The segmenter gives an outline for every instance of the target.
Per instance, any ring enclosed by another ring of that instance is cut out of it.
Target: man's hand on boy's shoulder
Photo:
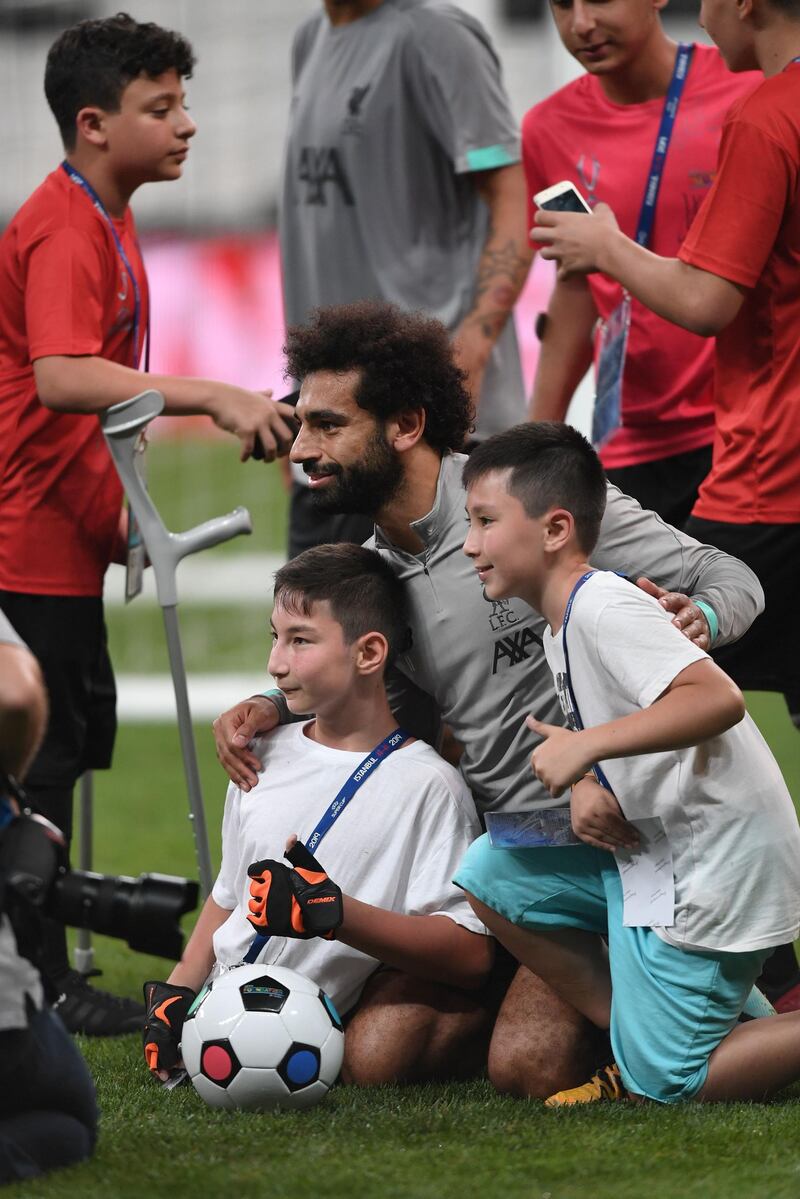
[[[279,722],[279,713],[276,704],[265,695],[254,695],[224,712],[213,721],[213,728],[217,757],[232,782],[243,791],[249,792],[257,783],[262,764],[258,757],[249,750],[249,743],[257,736],[265,734],[275,728]]]
[[[640,577],[635,580],[638,587],[658,600],[662,607],[673,616],[672,622],[690,641],[708,653],[711,643],[711,634],[706,616],[700,608],[687,596],[681,593],[668,591],[645,577]]]

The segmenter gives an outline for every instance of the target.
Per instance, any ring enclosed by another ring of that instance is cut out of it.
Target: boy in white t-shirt
[[[800,1011],[736,1025],[770,947],[793,940],[800,929],[800,828],[783,779],[733,683],[704,652],[684,639],[657,602],[614,573],[593,571],[589,564],[605,506],[606,485],[601,464],[588,442],[570,426],[542,421],[514,428],[483,443],[464,468],[470,529],[463,549],[474,561],[488,600],[520,597],[542,614],[551,627],[544,648],[570,729],[542,724],[530,716],[528,726],[542,738],[531,756],[534,771],[556,798],[571,786],[571,828],[583,844],[500,851],[481,839],[468,853],[456,876],[484,922],[516,956],[598,1026],[609,1028],[616,1062],[583,1087],[551,1097],[549,1105],[642,1095],[658,1101],[760,1099],[800,1076]],[[630,887],[624,893],[613,851],[640,848],[637,820],[658,818],[671,851],[675,901],[649,926],[625,926]]]
[[[478,989],[488,976],[494,943],[451,877],[479,827],[472,799],[459,774],[424,743],[400,734],[386,698],[383,672],[408,638],[408,624],[403,586],[377,553],[353,544],[310,548],[276,574],[269,669],[294,714],[314,713],[314,719],[282,727],[257,746],[264,768],[257,786],[246,793],[230,784],[223,817],[221,870],[182,957],[166,983],[146,982],[145,1057],[152,1072],[165,1082],[178,1065],[180,1036],[186,1012],[208,974],[240,964],[258,931],[270,937],[253,960],[290,967],[315,979],[346,1017],[344,1078],[350,1082],[415,1081],[480,1068],[491,1023]],[[315,858],[304,847],[317,828],[327,826],[321,838],[313,838]],[[280,861],[296,834],[301,843],[286,852],[295,869]],[[353,796],[340,807],[340,790]],[[360,769],[370,755],[376,760],[368,769]]]

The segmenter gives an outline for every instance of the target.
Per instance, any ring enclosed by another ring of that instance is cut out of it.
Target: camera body
[[[179,917],[198,906],[198,882],[178,877],[153,873],[143,874],[137,879],[69,869],[63,835],[53,823],[26,808],[20,815],[12,816],[0,829],[0,909],[8,913],[23,954],[35,960],[34,929],[36,912],[57,917],[65,924],[124,939],[133,950],[177,960],[184,944]]]

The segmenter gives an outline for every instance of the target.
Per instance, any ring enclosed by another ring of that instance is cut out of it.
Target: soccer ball
[[[284,967],[252,964],[235,967],[212,982],[184,1024],[181,1048],[184,1065],[197,1092],[211,1106],[255,1110],[310,1107],[324,1097],[338,1075],[343,1060],[344,1038],[342,1023],[330,998],[311,979]]]

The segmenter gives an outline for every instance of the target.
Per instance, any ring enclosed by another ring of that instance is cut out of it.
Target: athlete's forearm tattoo
[[[475,327],[487,340],[494,341],[502,330],[526,279],[532,256],[512,237],[500,243],[494,226],[490,225],[483,251],[479,260],[472,308],[462,323],[462,328]]]

